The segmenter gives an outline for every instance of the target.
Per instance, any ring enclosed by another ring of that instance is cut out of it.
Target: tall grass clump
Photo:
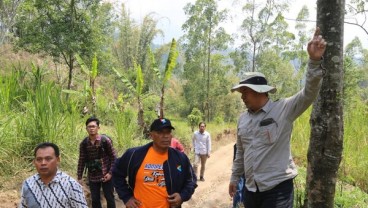
[[[20,68],[18,69],[12,70],[12,73],[8,76],[4,76],[0,75],[0,113],[2,114],[6,114],[19,105],[25,97],[26,93],[26,90],[24,90],[23,80],[25,75],[25,72]]]
[[[367,104],[362,101],[358,98],[351,101],[349,110],[345,111],[344,120],[344,142],[343,159],[340,168],[339,174],[341,179],[350,184],[358,186],[368,193],[368,134],[368,108]]]
[[[367,134],[368,130],[368,106],[359,97],[350,99],[349,108],[344,108],[344,146],[343,155],[339,170],[338,179],[346,184],[340,186],[341,189],[345,189],[346,185],[352,185],[361,188],[363,191],[368,192],[368,146],[368,138]],[[291,143],[293,156],[297,164],[302,167],[307,167],[307,154],[309,145],[310,133],[310,125],[309,123],[311,108],[310,108],[305,112],[294,122],[294,126]],[[342,193],[344,190],[339,191]],[[345,199],[341,199],[342,202]]]
[[[23,84],[24,77],[26,73],[21,67],[7,70],[12,72],[5,76],[0,75],[0,144],[0,176],[10,176],[17,172],[21,172],[24,168],[24,162],[23,157],[22,150],[21,146],[26,142],[24,137],[21,137],[16,130],[16,120],[23,115],[19,112],[18,108],[22,103],[26,96],[26,90]]]
[[[368,194],[363,191],[359,188],[345,183],[339,180],[336,185],[335,200],[335,208],[365,208],[368,202]],[[294,208],[303,208],[304,199],[305,199],[306,172],[306,167],[298,167],[298,176],[294,180]]]
[[[134,146],[140,145],[139,141],[141,141],[141,136],[137,133],[139,132],[139,128],[137,124],[137,118],[136,114],[132,109],[128,108],[126,109],[125,109],[121,112],[116,112],[112,117],[114,124],[113,137],[114,135],[114,146],[115,148],[119,153],[120,154],[125,150]]]
[[[64,112],[65,119],[61,128],[63,129],[63,133],[61,137],[57,139],[57,143],[60,147],[61,154],[62,158],[61,167],[63,170],[67,170],[71,173],[76,173],[76,169],[78,160],[79,152],[79,145],[86,135],[85,124],[85,120],[88,118],[84,118],[80,113],[79,106],[80,108],[79,102],[71,100],[70,102],[66,103],[68,110]]]
[[[310,134],[310,125],[309,120],[311,113],[312,107],[309,107],[304,113],[295,120],[292,133],[291,140],[291,149],[293,157],[297,165],[306,167],[307,163],[307,154],[309,146]]]
[[[36,144],[46,141],[54,142],[60,146],[62,151],[65,150],[63,146],[68,143],[62,142],[70,130],[65,122],[66,119],[69,115],[66,106],[63,102],[61,91],[61,87],[49,81],[44,81],[44,75],[46,74],[42,68],[32,65],[32,73],[24,73],[13,67],[13,73],[5,77],[1,77],[0,92],[1,107],[0,114],[0,141],[2,145],[0,149],[0,172],[6,175],[14,175],[23,170],[32,168],[33,150]]]
[[[57,143],[57,141],[65,135],[64,128],[64,123],[66,115],[64,113],[64,107],[62,103],[61,96],[61,89],[53,84],[45,84],[35,88],[35,91],[30,91],[27,95],[27,100],[23,104],[22,108],[23,108],[22,117],[18,117],[16,126],[17,130],[23,137],[28,138],[29,143],[24,146],[25,151],[33,149],[35,145],[41,142],[48,141]]]

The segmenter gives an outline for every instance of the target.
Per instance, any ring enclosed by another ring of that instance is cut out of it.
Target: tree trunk
[[[164,112],[163,107],[164,109],[164,95],[165,89],[164,91],[164,86],[162,86],[161,91],[160,107],[160,113],[159,117],[162,118],[164,118]]]
[[[317,0],[317,25],[321,28],[322,34],[328,43],[325,54],[325,59],[324,64],[326,71],[321,90],[318,98],[314,104],[312,114],[310,119],[311,127],[311,134],[308,155],[307,179],[306,190],[306,198],[304,202],[304,207],[313,208],[334,208],[334,202],[335,188],[337,177],[337,173],[342,156],[343,144],[343,113],[342,100],[343,78],[343,40],[344,12],[345,0],[339,0],[335,1],[327,0]]]
[[[138,99],[138,125],[142,128],[140,129],[144,129],[145,125],[144,120],[144,112],[141,99],[140,98],[139,96]]]
[[[97,108],[96,101],[96,93],[95,84],[95,80],[94,78],[90,78],[90,85],[92,90],[91,95],[92,109],[92,113],[95,117],[96,115]]]
[[[210,92],[210,73],[211,55],[211,42],[212,22],[210,18],[209,32],[208,37],[207,60],[207,93],[206,102],[207,118],[207,122],[209,122],[210,118],[209,100]]]
[[[70,90],[72,85],[72,79],[73,73],[74,63],[73,52],[70,56],[69,54],[69,61],[68,59],[67,64],[69,68],[68,78],[68,82],[67,89]],[[66,100],[70,99],[69,98],[69,94],[67,92],[66,94]]]

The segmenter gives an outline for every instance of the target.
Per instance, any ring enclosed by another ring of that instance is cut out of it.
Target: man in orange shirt
[[[170,120],[162,118],[163,119],[157,119],[150,125],[150,136],[153,141],[143,146],[129,149],[120,158],[116,160],[115,167],[113,171],[113,181],[116,191],[125,204],[126,208],[157,208],[180,207],[183,202],[189,200],[197,187],[195,174],[188,158],[184,153],[170,147],[172,135],[171,133],[174,128],[171,124]]]

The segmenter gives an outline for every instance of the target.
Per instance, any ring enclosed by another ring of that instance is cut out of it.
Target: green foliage
[[[164,73],[164,77],[162,83],[163,81],[163,88],[167,83],[170,78],[171,78],[172,72],[175,67],[177,62],[178,52],[176,48],[176,43],[175,39],[172,39],[170,50],[166,65]]]
[[[105,4],[100,4],[100,0],[92,1],[86,0],[64,1],[53,0],[44,2],[44,1],[25,0],[20,7],[16,20],[15,29],[17,38],[16,45],[20,48],[24,49],[32,53],[42,53],[52,56],[54,62],[61,62],[61,60],[69,66],[69,73],[68,88],[70,90],[75,57],[73,56],[78,53],[83,57],[92,58],[94,52],[99,52],[104,44],[103,37],[111,34],[108,22],[110,20],[103,17],[110,17],[109,10],[105,8]],[[103,11],[104,13],[98,13]]]
[[[23,82],[20,81],[24,75],[23,74],[24,72],[20,70],[13,70],[11,75],[9,76],[1,76],[0,74],[0,112],[5,114],[9,112],[10,112],[13,107],[19,107],[19,101],[20,101],[24,100],[26,95],[26,90],[25,92]]]
[[[193,4],[189,3],[185,6],[184,11],[188,18],[182,27],[185,33],[182,46],[185,51],[185,56],[186,62],[184,65],[184,70],[183,77],[186,81],[184,88],[184,96],[190,108],[196,107],[206,113],[206,120],[212,119],[215,109],[210,105],[214,103],[209,99],[213,97],[212,90],[220,90],[213,86],[211,82],[215,82],[219,71],[214,69],[214,64],[216,57],[216,51],[223,51],[227,49],[228,45],[232,40],[229,34],[227,34],[221,24],[225,22],[228,14],[227,10],[219,10],[218,8],[217,1],[211,0],[198,0]],[[222,63],[221,69],[227,68]],[[216,65],[217,65],[222,62],[217,62]]]
[[[187,116],[188,123],[190,126],[192,131],[194,131],[194,128],[198,125],[201,120],[202,122],[203,115],[197,108],[193,108],[191,114]]]
[[[290,96],[294,94],[299,90],[298,83],[299,78],[294,75],[294,71],[291,65],[288,60],[284,60],[273,50],[267,50],[260,54],[258,59],[259,67],[259,71],[265,74],[267,78],[269,83],[277,88],[277,92],[274,96],[278,98],[286,97]]]
[[[23,120],[22,118],[19,122],[29,121],[24,123],[19,123],[17,132],[22,132],[23,136],[29,138],[34,142],[30,143],[33,145],[43,141],[49,141],[53,142],[62,137],[63,132],[59,130],[63,125],[65,116],[62,112],[64,111],[64,107],[61,101],[61,89],[52,84],[41,85],[35,92],[30,92],[27,96],[27,102],[25,102],[23,107],[25,111],[25,115],[29,119]]]
[[[154,38],[163,32],[156,28],[158,21],[153,16],[153,14],[149,14],[144,17],[142,23],[139,25],[131,18],[129,13],[124,4],[122,4],[122,8],[120,18],[117,23],[119,37],[116,44],[115,43],[113,53],[116,61],[116,65],[120,68],[124,70],[125,73],[132,71],[136,71],[134,67],[134,63],[136,63],[141,67],[146,85],[142,90],[145,94],[149,90],[148,87],[155,83],[151,76],[157,66],[152,68],[152,61],[153,56],[149,53],[152,52],[150,48],[152,42]],[[129,79],[131,83],[134,79]],[[126,74],[124,74],[129,78],[131,78]]]
[[[91,72],[86,65],[83,60],[78,53],[77,55],[76,53],[75,57],[78,63],[81,68],[81,71],[85,73],[86,75],[90,76]]]
[[[177,77],[173,77],[169,82],[169,86],[165,93],[166,97],[165,102],[165,109],[166,115],[170,115],[170,117],[179,117],[184,118],[188,115],[190,114],[191,109],[182,95],[183,93],[183,87],[180,81]]]
[[[238,74],[241,71],[250,71],[249,66],[249,61],[247,57],[248,57],[248,52],[247,52],[243,50],[236,49],[232,52],[230,52],[229,56],[233,62],[234,68],[234,72]]]
[[[159,115],[159,107],[158,105],[160,101],[160,97],[158,95],[154,95],[154,94],[152,95],[148,95],[144,96],[143,102],[144,110],[145,115],[144,120],[146,124],[146,125],[150,125],[154,119],[157,119]]]
[[[4,44],[9,43],[11,42],[13,37],[10,31],[13,26],[15,21],[15,17],[17,14],[17,10],[19,6],[19,4],[23,1],[17,0],[4,0],[0,1],[0,21],[1,25],[0,30],[0,47]]]
[[[113,70],[116,74],[130,91],[135,97],[137,101],[138,107],[138,124],[143,128],[145,128],[144,115],[143,104],[142,106],[143,90],[144,78],[141,67],[139,64],[134,63],[134,68],[136,72],[135,89],[132,83],[123,75],[120,74],[117,70],[113,68]]]
[[[175,39],[172,39],[172,40],[168,57],[166,64],[165,70],[164,71],[164,75],[161,81],[162,81],[161,91],[160,106],[160,117],[164,118],[164,104],[165,92],[165,88],[170,78],[171,78],[172,72],[173,71],[175,67],[177,62],[178,52],[176,48],[176,43]],[[163,76],[159,75],[158,75],[159,78]]]
[[[241,25],[242,37],[244,41],[240,48],[241,51],[246,52],[249,50],[252,58],[252,66],[250,67],[251,71],[257,71],[258,61],[256,61],[259,54],[268,49],[273,47],[277,49],[279,52],[285,50],[288,45],[282,45],[289,41],[292,37],[291,33],[287,32],[287,24],[284,20],[282,14],[289,7],[286,3],[278,1],[266,1],[262,3],[256,3],[253,1],[247,1],[243,6],[243,12],[245,13],[245,17]]]
[[[141,65],[134,64],[134,68],[135,68],[137,74],[136,79],[136,92],[137,94],[135,95],[139,97],[142,93],[144,81],[142,70],[140,66]]]
[[[368,190],[368,183],[366,179],[368,176],[368,163],[366,158],[368,158],[368,138],[365,132],[368,132],[368,128],[366,124],[368,123],[368,108],[366,103],[362,102],[360,98],[356,95],[350,101],[349,108],[344,108],[346,109],[344,117],[344,143],[343,158],[340,171],[339,173],[342,178],[349,179],[345,182],[353,181],[352,185],[357,185],[367,192]],[[354,178],[352,180],[348,178]]]
[[[113,70],[117,76],[122,82],[131,92],[132,93],[136,94],[136,90],[133,85],[129,80],[130,79],[128,79],[117,70],[114,67]]]
[[[357,95],[354,100],[353,98],[348,109],[345,105],[344,122],[344,146],[343,155],[339,171],[339,177],[344,183],[348,183],[351,185],[356,185],[364,191],[367,191],[368,185],[366,178],[368,177],[368,164],[365,158],[368,157],[368,139],[365,132],[368,132],[368,128],[367,125],[361,125],[368,122],[368,109],[364,101],[363,102]],[[310,108],[305,112],[295,121],[294,126],[291,143],[292,155],[299,166],[307,167],[307,154],[309,141],[310,129],[309,118],[310,116],[311,108]]]
[[[89,84],[88,85],[86,80],[85,84],[84,91],[81,95],[85,97],[85,101],[84,106],[88,109],[92,109],[91,113],[89,114],[94,115],[96,114],[96,92],[95,81],[98,74],[98,63],[96,53],[92,60],[91,70],[90,68],[89,70],[80,56],[77,53],[76,58],[83,72],[87,75],[89,80]],[[74,90],[64,90],[63,92],[75,94],[76,93],[72,91]]]
[[[362,190],[349,184],[345,183],[341,181],[338,181],[336,186],[335,201],[335,206],[333,207],[340,208],[345,208],[349,207],[363,208],[368,202],[368,194]],[[305,192],[306,168],[304,167],[298,167],[298,176],[294,180],[294,208],[303,208],[303,205],[305,196]]]
[[[92,62],[91,69],[88,69],[88,65],[87,67],[83,60],[79,55],[80,54],[76,54],[75,57],[78,63],[82,70],[89,78],[94,80],[97,76],[98,72],[98,66],[97,55],[95,54],[92,60]]]
[[[223,116],[217,115],[219,116],[215,116],[214,121],[216,124],[224,124],[224,121]]]
[[[138,97],[142,95],[144,80],[143,73],[140,65],[134,63],[134,68],[136,73],[136,77],[135,82],[134,84],[130,82],[128,78],[124,75],[121,74],[117,69],[113,68],[113,70],[117,76],[122,82],[125,86],[125,87],[129,89],[130,93],[134,94],[137,98]]]
[[[113,114],[112,119],[114,123],[113,137],[114,141],[114,147],[122,154],[123,151],[136,145],[138,144],[133,140],[139,140],[139,135],[137,134],[138,130],[138,128],[136,124],[136,116],[134,110],[130,108],[126,108],[123,112]]]

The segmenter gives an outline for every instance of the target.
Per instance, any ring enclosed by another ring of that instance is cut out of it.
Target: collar
[[[98,134],[96,137],[95,141],[100,141],[102,137],[100,137],[102,136]],[[91,139],[88,135],[88,140],[91,141]]]
[[[207,132],[205,130],[202,134],[198,129],[198,133],[203,135]]]
[[[268,100],[264,106],[257,111],[256,112],[252,111],[249,109],[248,108],[248,112],[252,114],[256,114],[260,112],[264,112],[267,113],[271,110],[273,101],[270,99],[268,99]]]
[[[57,170],[56,174],[53,179],[49,182],[49,184],[54,183],[59,183],[61,181],[61,177],[62,173],[60,170]],[[35,177],[36,177],[35,179],[41,183],[43,184],[42,180],[41,179],[39,172]]]
[[[268,113],[271,109],[272,103],[274,102],[270,99],[268,99],[267,103],[260,109],[262,110],[266,113]]]

